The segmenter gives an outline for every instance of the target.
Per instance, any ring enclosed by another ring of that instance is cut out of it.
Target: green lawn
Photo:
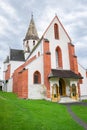
[[[81,126],[76,123],[69,114],[67,110],[66,106],[61,105],[56,103],[48,102],[50,101],[40,100],[28,100],[18,99],[15,94],[10,93],[0,92],[0,130],[84,130]]]
[[[73,106],[71,107],[73,112],[82,120],[87,123],[87,106],[83,106],[79,105],[77,106]]]
[[[82,100],[82,102],[87,102],[87,98],[86,100]]]

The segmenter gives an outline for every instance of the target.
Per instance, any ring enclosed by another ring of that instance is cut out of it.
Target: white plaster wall
[[[7,92],[12,92],[13,88],[13,80],[14,79],[10,78],[7,84]]]
[[[66,86],[66,95],[69,96],[70,96],[70,87],[68,86]]]
[[[3,66],[3,80],[5,80],[5,72],[7,69],[7,67],[9,63],[4,63]]]
[[[28,89],[29,91],[28,91],[28,98],[30,98],[30,94],[32,98],[32,94],[34,90],[34,88],[30,86],[33,86],[34,84],[33,84],[33,75],[35,71],[39,71],[41,75],[41,85],[43,85],[44,82],[44,79],[43,78],[44,76],[43,76],[43,55],[42,55],[36,58],[34,61],[31,62],[28,66],[25,67],[28,69]],[[35,88],[35,91],[37,91],[37,89]],[[40,88],[38,88],[39,90]],[[37,87],[38,87],[38,86]],[[36,92],[37,93],[37,92]],[[36,96],[37,97],[37,96]]]
[[[43,95],[42,97],[40,92],[42,88],[41,86],[43,86],[44,81],[43,76],[44,78],[43,73],[43,59],[42,48],[42,44],[39,44],[32,54],[29,58],[29,59],[33,57],[34,56],[36,56],[36,59],[30,63],[26,66],[26,69],[28,69],[28,98],[35,99],[42,99],[43,97]],[[41,75],[41,84],[39,85],[40,84],[36,85],[38,84],[33,84],[33,75],[35,71],[39,71]],[[38,56],[38,51],[40,54],[40,56]],[[33,92],[34,90],[34,94]]]
[[[50,45],[51,57],[51,62],[52,68],[55,68],[56,69],[55,50],[58,45],[61,49],[62,51],[62,57],[63,65],[63,69],[70,69],[69,59],[68,48],[68,44],[70,41],[68,37],[62,27],[56,17],[53,22],[47,31],[44,36],[46,38],[50,41]],[[60,39],[58,40],[57,41],[54,37],[54,24],[57,23],[59,27],[59,35]],[[67,59],[67,63],[66,61]]]
[[[30,53],[28,52],[29,53],[25,52],[24,57],[25,55],[25,61],[27,59]]]
[[[76,84],[74,85],[77,86],[78,80],[76,80],[72,79],[70,82],[70,86],[72,86],[72,84]]]
[[[59,79],[58,78],[54,78],[52,79],[51,77],[50,81],[50,85],[51,87],[55,84],[57,84],[59,87]]]
[[[43,74],[43,59],[42,50],[42,46],[40,43],[37,48],[32,54],[30,58],[31,58],[36,55],[36,59],[27,65],[26,68],[28,68],[28,71],[29,75],[28,73],[29,77],[29,84],[33,84],[33,75],[35,71],[39,71],[41,74],[41,83],[42,85],[44,81],[43,80],[44,75]],[[40,52],[40,56],[38,56],[38,52]]]
[[[32,85],[33,83],[33,75],[35,71],[39,71],[41,75],[41,84],[43,84],[43,76],[44,78],[43,73],[43,55],[42,55],[38,57],[32,62],[27,66],[25,67],[28,68],[28,75],[29,85]]]
[[[2,86],[2,91],[8,92],[12,92],[13,88],[13,80],[14,79],[10,78],[7,83],[5,81]]]
[[[32,50],[37,43],[37,40],[29,40],[29,44],[30,50],[31,52]],[[33,41],[35,41],[35,45],[33,45]]]
[[[29,90],[28,98],[31,99],[45,99],[46,95],[46,91],[44,87],[42,86],[44,85],[35,84],[34,85],[30,85],[29,88],[28,92]]]
[[[3,68],[4,71],[8,70],[7,69],[7,65],[8,67],[9,63],[4,63]]]
[[[41,56],[43,53],[43,49],[42,42],[43,42],[42,40],[40,44],[39,42],[39,44],[32,54],[29,58],[30,58],[36,55],[38,58],[38,53],[39,51]]]
[[[28,40],[28,44],[30,51],[31,52],[33,48],[34,48],[38,41],[36,40]],[[27,53],[26,50],[26,45],[27,41],[25,41],[24,46],[25,55],[25,59],[27,59],[30,53]],[[33,46],[33,41],[35,41],[35,44]]]
[[[26,45],[27,41],[28,41],[28,45],[31,52],[33,48],[37,43],[37,40],[27,40],[24,42],[24,51],[28,50],[27,49]],[[35,44],[33,46],[33,41],[35,41]]]
[[[3,83],[2,86],[2,91],[7,92],[7,84]]]
[[[80,73],[82,76],[83,77],[85,77],[81,80],[83,80],[83,84],[80,84],[81,97],[86,97],[87,100],[87,82],[86,71],[79,63],[78,65],[78,69]]]
[[[10,61],[11,67],[10,78],[13,74],[14,70],[15,70],[21,65],[25,62],[22,61]]]

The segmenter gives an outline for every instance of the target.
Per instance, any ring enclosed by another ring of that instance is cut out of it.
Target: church
[[[75,53],[75,46],[74,46],[70,37],[62,24],[59,19],[57,15],[54,17],[49,25],[46,29],[41,38],[39,38],[34,20],[33,16],[32,14],[29,26],[27,32],[23,41],[23,50],[11,49],[10,48],[9,54],[4,62],[4,69],[3,73],[4,77],[4,83],[2,88],[3,90],[4,91],[16,93],[19,98],[30,99],[42,99],[49,100],[53,102],[61,102],[74,101],[78,101],[83,99],[87,99],[87,71],[78,63],[78,59]]]

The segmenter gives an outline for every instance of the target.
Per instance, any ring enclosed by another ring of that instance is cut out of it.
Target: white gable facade
[[[45,39],[49,40],[49,49],[51,56],[50,54],[51,60],[51,69],[60,70],[70,70],[70,65],[69,52],[68,43],[71,43],[71,40],[64,28],[57,17],[55,17],[43,35],[43,37],[42,39],[36,48],[32,53],[29,58],[36,56],[36,59],[25,67],[28,69],[29,80],[28,87],[29,92],[28,94],[28,98],[35,99],[39,99],[43,98],[47,99],[51,100],[56,101],[60,100],[62,96],[71,97],[72,97],[72,99],[78,100],[82,98],[84,94],[85,98],[87,97],[87,87],[84,86],[86,86],[87,79],[86,75],[86,71],[84,68],[81,73],[81,65],[80,68],[78,63],[78,74],[80,73],[83,78],[84,76],[83,82],[81,85],[79,82],[79,76],[78,78],[70,77],[66,78],[56,77],[55,76],[49,79],[48,78],[50,85],[50,96],[47,98],[46,93],[47,86],[45,86],[44,80],[46,80],[44,76],[44,57],[43,59],[44,51],[43,46],[44,42],[44,38]],[[62,56],[62,68],[57,66],[56,65],[56,56],[55,51],[57,47],[59,47],[61,48]],[[41,83],[39,84],[34,84],[34,72],[37,71],[41,74]],[[58,26],[59,34],[59,38],[57,39],[55,39],[54,29],[54,25],[57,24]],[[74,88],[73,93],[71,89],[72,86],[74,86],[77,88]],[[63,82],[62,86],[61,90],[60,89],[59,88],[61,84],[61,82]],[[44,91],[44,95],[40,92],[43,90]],[[56,87],[54,86],[57,86],[59,90],[56,90]],[[57,98],[52,96],[55,95],[57,96]],[[63,88],[63,84],[64,86],[66,88]],[[60,93],[56,92],[56,91],[60,91],[60,92],[58,92]],[[66,89],[64,90],[62,90],[62,89]],[[50,74],[49,72],[49,74],[48,77]],[[62,92],[65,91],[64,93]],[[61,96],[60,94],[61,91],[61,93]],[[78,85],[79,83],[79,87]],[[44,85],[44,89],[43,87]],[[84,87],[82,87],[83,85]],[[85,93],[84,91],[85,89]],[[59,98],[58,96],[59,94]],[[50,71],[51,73],[51,70]]]

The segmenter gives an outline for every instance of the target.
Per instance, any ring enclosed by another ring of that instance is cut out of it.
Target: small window
[[[33,41],[33,47],[35,45],[35,41]]]
[[[37,70],[34,74],[34,84],[40,84],[41,82],[41,75]]]
[[[59,33],[58,24],[55,23],[54,26],[54,33],[55,39],[59,39]]]

